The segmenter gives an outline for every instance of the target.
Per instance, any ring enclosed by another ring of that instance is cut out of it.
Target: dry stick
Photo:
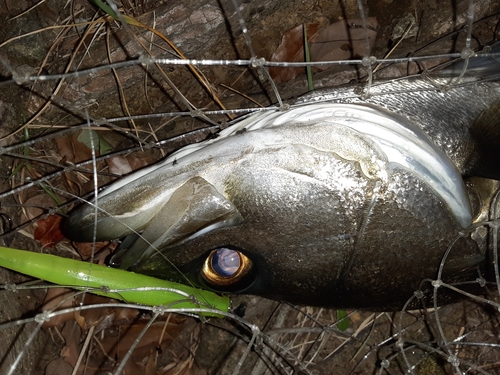
[[[151,110],[154,110],[154,106],[151,104],[148,91],[148,85],[149,67],[147,64],[144,68],[146,72],[146,74],[144,78],[144,90],[146,102],[147,102]],[[154,35],[152,32],[150,37],[148,50],[152,51],[154,45]],[[156,29],[156,12],[157,11],[153,10],[153,28]]]
[[[42,74],[43,69],[46,65],[49,58],[52,52],[58,44],[58,40],[59,41],[70,31],[71,27],[66,27],[60,32],[56,38],[47,52],[44,59],[41,64],[36,75],[39,76]]]
[[[41,0],[26,10],[19,14],[13,17],[8,19],[8,21],[14,20],[20,17],[21,17],[45,2],[47,0]]]
[[[165,36],[162,33],[151,27],[138,21],[131,17],[125,15],[121,15],[122,20],[130,25],[133,25],[138,27],[143,28],[153,33],[166,42],[177,54],[182,60],[187,60],[184,54]],[[188,67],[191,71],[212,97],[214,99],[221,109],[226,110],[225,106],[224,106],[206,80],[202,76],[196,67],[188,63]],[[230,119],[235,119],[231,114],[227,114]]]
[[[328,331],[324,330],[312,341],[312,342],[311,346],[304,357],[310,353],[314,347],[314,345],[318,342],[320,343],[319,344],[316,350],[309,360],[307,362],[306,366],[313,365],[314,361],[319,354],[320,352],[326,344],[328,340],[324,338],[327,335],[329,335]],[[318,313],[316,319],[319,319],[320,315],[323,311],[323,308],[321,308]],[[308,333],[308,337],[309,335],[311,333]]]
[[[222,110],[227,110],[212,89],[208,83],[201,75],[198,71],[196,67],[192,65],[188,65],[189,68],[206,89]],[[170,40],[154,29],[146,25],[142,25],[149,30],[169,44],[169,45],[181,58],[185,60],[187,59],[176,47]],[[235,117],[228,113],[227,115],[231,120]]]
[[[299,348],[299,352],[297,355],[298,358],[305,358],[304,352],[305,348],[304,344],[311,341],[310,340],[311,332],[307,332],[305,339],[304,338],[305,343],[302,343],[298,345],[300,349]],[[300,324],[301,328],[305,326],[307,319],[306,321],[307,316],[308,315],[312,315],[313,313],[312,308],[308,307],[307,315],[305,315],[303,315],[303,318]],[[295,342],[296,337],[297,339],[297,334],[293,341],[293,345]],[[322,308],[321,307],[320,312],[324,309]],[[317,319],[317,317],[315,317],[315,322]],[[321,332],[318,336],[318,338],[321,334]]]
[[[244,37],[245,43],[250,51],[251,59],[251,66],[260,70],[269,82],[275,95],[278,102],[280,108],[283,108],[283,103],[278,89],[274,81],[271,77],[268,69],[264,65],[266,59],[262,58],[258,59],[255,53],[249,33],[244,19],[241,13],[240,9],[240,5],[238,0],[232,0],[233,5],[235,12],[239,19],[240,27]]]
[[[22,159],[42,164],[48,165],[62,169],[67,168],[69,165],[65,165],[45,159],[40,158],[27,155],[6,152],[3,155],[11,157],[17,159]],[[93,172],[87,169],[81,168],[76,166],[72,166],[72,171],[80,172],[89,174]],[[98,172],[99,175],[103,176],[118,177],[122,176],[112,173],[106,172]],[[102,129],[101,127],[96,129]],[[39,178],[40,176],[36,177]]]
[[[387,53],[384,57],[384,59],[388,58],[394,51],[405,38],[411,30],[414,24],[414,21],[412,20],[401,37],[398,41]],[[378,71],[378,70],[383,64],[381,61],[373,70],[373,74]]]
[[[197,110],[196,106],[189,101],[180,91],[174,83],[170,79],[162,68],[159,63],[155,62],[156,67],[167,83],[170,87],[191,111],[193,110]],[[210,86],[207,79],[203,77],[202,73],[198,69],[198,68],[192,65],[188,65],[189,68],[193,68],[196,76],[203,84],[220,107],[225,111],[227,110],[217,97]],[[177,57],[187,60],[186,58],[164,35],[158,32],[151,31],[156,29],[152,29],[145,25],[141,24],[155,35],[157,35],[169,45],[173,48],[175,52],[179,54]],[[134,37],[139,45],[147,52],[150,57],[154,58],[154,56],[150,49],[148,48],[134,34]],[[211,120],[203,113],[196,113],[196,115],[213,125],[217,125],[218,124]],[[225,113],[232,121],[235,117],[229,113]]]
[[[177,87],[158,63],[155,62],[154,64],[168,85],[180,99],[188,109],[188,110],[192,112],[197,110],[196,106],[191,103],[180,91]],[[136,41],[150,57],[154,58],[152,53],[136,35],[130,32]],[[208,118],[205,114],[201,113],[196,113],[196,115],[200,117],[209,123],[215,125],[215,123]],[[126,25],[129,25],[125,18],[121,21]],[[147,28],[146,24],[143,26]],[[120,17],[124,16],[120,14]],[[138,23],[138,21],[134,21]]]
[[[119,365],[116,371],[115,375],[119,375],[123,370],[128,360],[131,358],[133,350],[137,347],[140,341],[143,338],[147,331],[156,320],[161,313],[163,312],[159,311],[154,314],[154,315],[144,327],[132,345],[129,349]]]
[[[49,26],[39,29],[20,35],[10,38],[0,43],[0,48],[14,41],[33,35],[49,30],[57,29],[61,28],[74,27],[90,25],[94,21],[88,21],[86,22],[76,23],[64,25],[57,25]]]
[[[119,94],[120,102],[122,103],[123,109],[127,116],[131,116],[130,112],[122,85],[118,74],[115,68],[111,68],[112,72],[117,84]],[[109,38],[110,33],[108,31],[106,34],[106,48],[108,59],[111,65],[113,63],[111,54],[111,50]],[[139,137],[138,129],[133,119],[129,119],[130,123],[131,123],[137,137]],[[109,28],[109,23],[108,26]]]
[[[44,105],[39,109],[31,119],[15,131],[10,133],[4,137],[0,138],[0,141],[4,140],[18,133],[35,121],[50,105],[62,86],[65,78],[61,78]],[[83,44],[85,38],[90,32],[93,29],[94,25],[98,23],[99,19],[98,20],[91,22],[85,32],[83,37],[80,40],[72,55],[72,56],[65,69],[63,74],[68,73],[76,57],[77,52],[78,52]]]
[[[169,322],[172,315],[170,312],[170,315],[169,313],[162,329],[162,331],[158,341],[158,347],[160,347],[167,328]],[[158,359],[159,353],[160,352],[156,351],[155,364],[156,364]]]
[[[289,305],[282,304],[280,309],[274,321],[273,328],[281,328],[285,322],[286,318],[291,310]],[[261,374],[265,372],[266,363],[262,359],[256,363],[253,368],[251,374],[254,375]],[[272,349],[269,347],[264,347],[262,350],[263,354],[269,357],[272,362],[273,363],[277,361],[276,354],[272,354]]]
[[[86,339],[82,348],[80,352],[80,354],[78,358],[72,373],[72,375],[76,375],[80,366],[81,362],[86,351],[92,338],[95,329],[95,325],[92,325],[89,330]]]
[[[65,342],[64,336],[63,338],[62,334],[57,326],[54,327],[50,328],[49,327],[49,331],[51,335],[52,339],[55,344],[57,344],[54,339],[54,337],[52,331],[53,330],[54,330],[59,338],[60,338],[62,344],[63,343]]]
[[[262,108],[265,107],[258,102],[247,95],[227,85],[223,84],[221,84],[221,86],[243,97],[260,107]]]
[[[111,363],[115,364],[116,362],[115,358],[111,357],[106,351],[103,345],[99,339],[97,337],[93,336],[94,341],[97,343],[103,354]],[[103,332],[105,331],[100,331]]]

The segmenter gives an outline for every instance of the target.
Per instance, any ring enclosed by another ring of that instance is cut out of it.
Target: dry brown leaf
[[[60,354],[62,358],[74,368],[77,362],[80,352],[80,346],[81,330],[77,323],[69,321],[65,324],[63,329],[62,329],[61,333],[64,338],[66,346],[61,350]]]
[[[76,293],[74,290],[66,288],[49,288],[46,295],[43,306],[41,307],[42,311],[51,310],[60,310],[73,307],[73,300],[72,296]],[[43,328],[47,328],[56,326],[60,325],[69,320],[73,319],[73,312],[64,314],[58,315],[43,323]]]
[[[321,61],[344,60],[365,56],[366,52],[365,32],[360,19],[349,19],[337,22],[318,29],[318,24],[307,24],[307,32],[309,44],[309,48],[310,60],[314,62]],[[285,32],[281,43],[271,58],[271,61],[294,62],[305,62],[304,49],[303,25],[299,25]],[[277,82],[285,82],[294,78],[298,75],[305,72],[305,68],[293,68],[271,67],[269,70],[272,78]],[[367,25],[367,34],[370,52],[374,43],[377,32],[378,24],[376,18],[372,17],[366,19]],[[320,70],[324,70],[330,67],[329,65],[315,67]]]
[[[82,329],[86,330],[93,326],[97,326],[96,333],[97,333],[103,329],[107,328],[113,324],[114,316],[114,312],[112,307],[102,306],[104,307],[99,307],[81,310],[75,310],[75,318],[79,323]],[[86,294],[83,301],[85,306],[93,305],[114,303],[116,300],[91,294]]]
[[[133,352],[131,360],[136,361],[141,361],[148,356],[151,350],[155,350],[159,345],[163,351],[169,347],[172,341],[179,333],[183,329],[185,318],[179,318],[173,317],[168,322],[166,329],[164,330],[165,321],[158,321],[153,323],[143,337]],[[134,343],[139,334],[140,334],[148,322],[146,322],[123,326],[120,327],[120,332],[119,336],[113,337],[105,337],[101,342],[106,353],[109,357],[122,359]],[[159,344],[162,337],[161,346]]]
[[[50,208],[54,206],[54,200],[47,194],[40,194],[33,196],[28,199],[24,203],[24,209],[23,211],[28,219],[31,220],[47,212],[46,208]]]
[[[73,372],[73,367],[68,363],[61,357],[55,359],[48,364],[45,369],[45,374],[48,375],[55,375],[53,374],[62,375],[71,375]]]
[[[280,44],[271,57],[271,61],[282,62],[301,62],[305,61],[304,50],[304,33],[303,24],[294,27],[286,31],[283,36]],[[294,78],[298,75],[305,72],[305,67],[293,68],[269,67],[269,73],[275,82],[285,82]],[[315,37],[319,26],[318,24],[306,24],[307,37],[309,42]]]
[[[72,243],[75,248],[76,249],[83,260],[88,260],[92,255],[93,254],[95,255],[107,247],[111,243],[108,241],[103,241],[105,242],[86,243],[82,243],[74,242]]]
[[[124,325],[136,320],[140,313],[140,311],[136,309],[132,309],[129,307],[124,308],[116,307],[114,309],[115,317],[114,324],[119,325]]]
[[[91,158],[92,154],[91,150],[84,144],[78,141],[78,133],[75,132],[71,134],[66,134],[56,138],[58,148],[61,158],[67,162],[74,164],[87,160]]]
[[[57,243],[61,241],[65,238],[60,229],[60,225],[62,217],[58,215],[52,215],[44,219],[37,220],[37,226],[34,232],[34,238],[39,241],[44,248],[49,247],[54,247]]]
[[[101,307],[97,308],[81,310],[76,310],[72,312],[55,316],[48,321],[44,323],[43,327],[46,328],[57,326],[71,320],[77,319],[80,326],[85,330],[91,326],[97,326],[96,333],[114,324],[127,324],[135,320],[139,314],[139,310],[128,308],[120,308]],[[75,291],[68,288],[50,288],[47,293],[42,310],[60,310],[74,307],[79,305],[83,297],[84,305],[90,305],[116,303],[116,300],[86,293],[84,298],[81,294],[75,296]]]
[[[83,143],[78,141],[78,133],[74,133],[55,138],[61,158],[61,163],[77,164],[83,161],[91,159],[92,153],[90,149]],[[68,191],[76,195],[82,195],[93,190],[94,184],[91,178],[89,178],[90,174],[74,171],[68,171],[64,173],[68,187]],[[90,163],[79,168],[91,171],[93,167]],[[104,167],[104,162],[97,162],[97,169],[100,170]],[[99,154],[98,150],[96,150],[96,156],[100,155]]]
[[[318,31],[310,46],[310,51],[311,61],[322,61],[345,60],[356,58],[360,58],[366,55],[366,37],[368,37],[369,47],[370,52],[376,39],[378,24],[375,17],[370,17],[366,19],[367,26],[366,33],[362,25],[362,20],[358,19],[349,19],[337,22],[327,26]],[[322,66],[317,69],[324,70],[330,66]]]
[[[156,375],[157,366],[155,360],[156,356],[155,354],[156,352],[152,350],[151,349],[144,371],[144,375]]]
[[[107,164],[108,164],[109,172],[115,174],[120,175],[124,175],[143,167],[147,166],[147,165],[151,164],[151,160],[147,158],[139,158],[132,156],[126,156],[128,157],[120,156],[116,156],[106,160]]]

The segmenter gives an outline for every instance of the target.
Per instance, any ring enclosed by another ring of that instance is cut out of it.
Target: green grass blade
[[[88,292],[117,299],[131,303],[135,303],[152,306],[167,306],[174,309],[209,307],[225,312],[229,310],[230,302],[228,297],[218,295],[212,292],[199,289],[188,286],[127,271],[46,254],[8,248],[0,246],[0,266],[59,285],[68,286],[76,289],[97,288]],[[165,290],[132,290],[138,288],[164,288],[173,289],[173,291]],[[199,313],[205,316],[221,316],[213,313]],[[107,292],[107,290],[121,290],[116,292]],[[187,293],[190,297],[175,292]]]
[[[337,327],[340,331],[344,331],[348,329],[349,327],[349,323],[350,323],[349,319],[345,310],[337,310]]]
[[[100,0],[91,0],[91,2],[92,2],[103,11],[110,16],[115,19],[119,19],[118,18],[116,14],[112,9],[110,6],[109,6],[104,2]]]
[[[310,56],[308,43],[307,32],[307,25],[303,23],[304,44],[305,61],[310,63]],[[312,73],[311,66],[306,66],[306,70],[308,85],[308,90],[310,91],[314,90],[313,82],[312,77]]]

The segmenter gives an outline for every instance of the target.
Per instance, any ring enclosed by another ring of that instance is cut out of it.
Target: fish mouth
[[[158,213],[150,222],[129,248],[125,247],[111,258],[111,264],[116,267],[128,269],[140,262],[146,260],[161,249],[179,245],[185,242],[220,228],[238,225],[244,221],[243,217],[233,203],[226,198],[211,184],[201,177],[195,176],[187,181],[173,192],[171,196]]]

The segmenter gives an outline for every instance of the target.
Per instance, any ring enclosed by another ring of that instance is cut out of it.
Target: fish
[[[219,137],[183,147],[159,163],[132,173],[109,185],[90,203],[74,209],[64,224],[64,233],[72,240],[83,242],[124,239],[110,261],[111,266],[225,293],[250,294],[301,305],[388,311],[399,310],[419,291],[430,296],[434,288],[424,280],[442,280],[448,284],[491,277],[491,256],[485,230],[478,223],[489,219],[491,204],[499,189],[500,169],[499,139],[500,85],[496,76],[498,69],[489,69],[487,76],[479,79],[476,71],[468,71],[457,83],[454,72],[465,67],[457,63],[436,75],[421,75],[373,83],[368,93],[362,84],[315,91],[288,103],[284,108],[259,111],[237,120],[219,133]],[[440,293],[444,302],[454,300],[453,292]],[[477,64],[483,73],[485,64]]]

